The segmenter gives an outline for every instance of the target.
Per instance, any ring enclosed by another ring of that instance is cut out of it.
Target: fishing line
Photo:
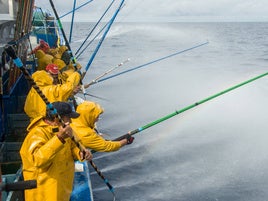
[[[241,83],[233,86],[222,91],[206,98],[181,109],[174,112],[165,116],[145,125],[134,130],[130,131],[126,134],[119,137],[113,140],[114,141],[119,141],[126,138],[127,136],[136,134],[155,125],[160,123],[175,116],[184,112],[200,105],[206,102],[215,98],[231,91],[242,86],[254,81],[268,75],[268,72],[265,73],[248,80]],[[92,153],[94,153],[97,151],[92,150]]]
[[[39,96],[40,96],[47,106],[52,113],[54,115],[58,118],[63,125],[64,125],[64,123],[61,117],[57,112],[57,111],[53,106],[48,100],[39,87],[34,81],[32,77],[31,77],[29,73],[23,65],[22,61],[17,56],[14,50],[10,45],[9,47],[5,48],[6,53],[13,59],[13,61],[17,67],[21,70],[25,77],[29,82],[34,89],[35,89]],[[80,150],[80,151],[84,153],[86,149],[84,145],[82,144],[77,136],[77,135],[74,130],[73,133],[73,138],[71,138],[76,145]],[[98,175],[102,178],[110,190],[112,186],[111,185],[108,181],[102,174],[100,170],[98,170],[97,166],[94,164],[92,160],[91,159],[90,163],[95,170],[97,171]]]
[[[149,62],[138,66],[121,72],[107,77],[99,80],[98,83],[109,79],[115,77],[116,77],[125,73],[130,72],[135,70],[149,65],[160,61],[177,55],[191,50],[205,45],[209,43],[208,40],[207,42],[194,46],[190,48],[185,49],[183,50],[169,55],[155,60]]]

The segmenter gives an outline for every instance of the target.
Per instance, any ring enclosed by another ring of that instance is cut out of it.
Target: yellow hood
[[[104,111],[99,104],[98,104],[94,102],[86,101],[78,105],[78,106],[76,110],[80,115],[78,118],[74,119],[72,119],[72,122],[77,125],[81,125],[92,128],[93,129],[94,127],[96,118]]]
[[[53,79],[46,71],[42,70],[38,71],[35,71],[37,72],[33,73],[32,77],[36,84],[40,87],[50,85],[54,84],[53,83]]]
[[[55,58],[53,59],[53,63],[57,65],[60,71],[61,70],[66,66],[66,65],[63,60]]]
[[[36,57],[39,59],[45,56],[45,55],[44,51],[40,50],[37,50],[36,53]]]

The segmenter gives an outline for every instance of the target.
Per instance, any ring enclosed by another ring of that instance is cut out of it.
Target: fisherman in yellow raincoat
[[[40,117],[33,120],[30,124],[27,129],[29,131],[23,143],[20,151],[23,167],[23,174],[24,180],[37,180],[37,188],[29,190],[25,190],[25,201],[69,201],[72,190],[74,174],[74,160],[78,159],[79,160],[83,159],[90,160],[92,159],[92,153],[88,150],[81,152],[80,150],[71,139],[73,131],[69,125],[71,118],[76,118],[80,115],[73,111],[69,103],[65,102],[55,102],[52,106],[55,108],[65,124],[64,128],[57,118],[48,111],[45,118]]]
[[[48,72],[44,71],[36,71],[32,76],[32,77],[35,82],[39,87],[49,102],[62,101],[67,101],[69,97],[79,90],[79,84],[81,76],[78,72],[74,72],[71,74],[69,76],[64,84],[59,84],[53,85],[53,78]],[[25,113],[29,116],[31,121],[35,118],[39,116],[45,116],[46,112],[46,105],[34,88],[31,88],[31,89],[26,98],[24,109]],[[54,64],[48,64],[51,65],[56,65]]]
[[[104,110],[102,109],[100,105],[94,102],[86,101],[82,102],[79,106],[78,104],[76,111],[81,115],[77,118],[72,120],[71,127],[75,130],[77,135],[81,141],[82,144],[86,147],[99,152],[109,152],[119,150],[122,146],[133,143],[134,138],[129,135],[128,139],[124,139],[119,141],[112,141],[106,140],[101,136],[99,135],[95,129],[95,124],[98,120],[100,114],[102,114]]]
[[[37,70],[45,70],[46,66],[51,63],[52,63],[54,57],[52,55],[44,53],[44,51],[42,50],[37,50],[37,53],[36,51],[35,55],[37,59]]]

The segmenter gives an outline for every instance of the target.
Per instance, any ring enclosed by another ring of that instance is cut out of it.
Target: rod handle
[[[19,181],[17,182],[4,184],[0,184],[1,191],[21,191],[27,189],[32,189],[37,187],[37,181],[35,180],[28,180],[24,181]]]

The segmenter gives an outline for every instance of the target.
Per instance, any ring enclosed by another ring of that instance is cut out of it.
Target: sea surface
[[[97,102],[106,110],[98,123],[98,129],[108,139],[114,139],[128,132],[144,126],[176,111],[180,111],[202,100],[206,101],[142,131],[134,135],[135,139],[133,144],[124,147],[117,152],[107,153],[95,153],[93,161],[114,188],[116,201],[268,201],[268,75],[222,94],[219,93],[268,72],[268,23],[213,22],[215,23],[115,23],[100,47],[82,82],[88,83],[129,58],[130,60],[101,78],[110,76],[142,65],[143,67],[99,82],[88,88],[86,99]],[[93,191],[95,201],[113,200],[113,196],[103,181],[90,166]],[[94,25],[90,23],[77,23],[74,27],[71,46],[74,53],[77,50]],[[78,59],[84,71],[101,36],[98,36]],[[199,47],[195,46],[209,42]]]

